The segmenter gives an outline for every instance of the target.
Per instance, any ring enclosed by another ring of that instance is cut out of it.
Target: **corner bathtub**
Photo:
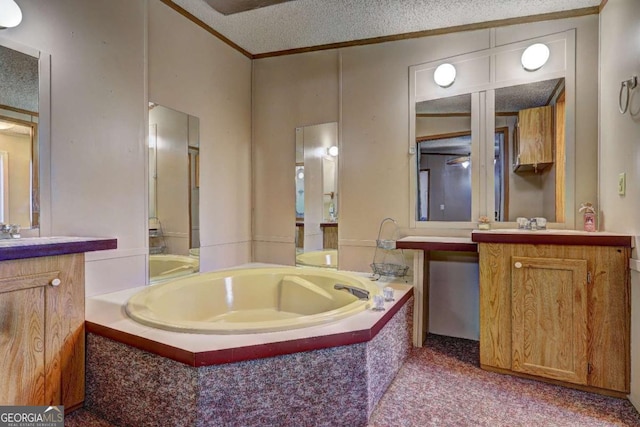
[[[187,275],[195,273],[199,271],[199,259],[189,256],[165,254],[149,255],[149,274],[151,283],[157,283],[161,281],[178,278]]]
[[[296,256],[296,264],[303,266],[307,266],[329,268],[337,269],[337,250],[323,250],[307,252],[301,253]]]
[[[334,289],[334,285],[339,284],[355,287],[369,291],[369,299],[379,292],[379,288],[364,278],[347,273],[321,269],[286,267],[231,270],[207,273],[168,282],[146,288],[131,297],[126,305],[126,312],[134,320],[145,325],[166,330],[192,333],[213,334],[241,334],[280,331],[322,324],[344,318],[364,310],[369,306],[369,300],[360,300],[347,291]]]

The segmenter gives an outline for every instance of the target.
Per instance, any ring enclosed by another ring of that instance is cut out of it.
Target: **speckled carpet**
[[[479,368],[479,349],[478,342],[430,334],[424,348],[414,350],[377,406],[370,423],[370,427],[449,426],[569,427],[610,426],[640,426],[640,416],[628,400],[612,398],[530,380],[484,371]]]
[[[483,371],[478,366],[478,342],[434,335],[430,335],[424,348],[414,350],[379,403],[371,418],[369,427],[476,426],[507,427],[563,427],[640,426],[640,415],[627,400],[611,398],[530,380]],[[85,410],[78,410],[66,417],[65,427],[115,427]]]

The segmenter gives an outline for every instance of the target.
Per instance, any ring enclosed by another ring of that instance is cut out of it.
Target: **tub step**
[[[301,317],[301,314],[283,311],[279,311],[273,308],[264,308],[262,309],[248,309],[237,311],[232,311],[205,319],[201,320],[205,322],[227,322],[232,323],[257,322],[281,320]]]

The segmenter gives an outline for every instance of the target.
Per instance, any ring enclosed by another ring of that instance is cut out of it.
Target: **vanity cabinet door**
[[[0,262],[0,354],[6,355],[0,361],[0,405],[63,405],[67,408],[77,407],[84,399],[84,254],[65,255],[17,260]]]
[[[31,287],[22,286],[9,288],[0,280],[0,351],[3,355],[0,359],[0,376],[2,384],[0,388],[0,405],[45,405],[45,383],[44,320],[45,313],[44,306],[45,299],[43,286]]]
[[[485,369],[525,374],[579,385],[596,392],[611,391],[620,395],[629,393],[630,377],[630,283],[628,260],[631,255],[628,247],[479,243],[480,274],[480,364]]]
[[[631,253],[630,248],[620,247],[590,247],[589,252],[589,269],[591,273],[591,282],[588,286],[589,290],[589,385],[604,389],[618,391],[628,395],[630,387],[630,277],[628,264]]]
[[[587,298],[587,260],[521,257],[513,256],[511,260],[512,294],[512,370],[528,374],[579,384],[587,384],[588,371],[587,336],[588,303]]]
[[[85,386],[85,334],[84,323],[85,319],[84,253],[42,258],[45,269],[59,272],[60,286],[48,286],[46,303],[47,311],[46,323],[47,369],[49,389],[54,391],[49,395],[52,401],[64,405],[66,410],[78,407],[84,400]]]

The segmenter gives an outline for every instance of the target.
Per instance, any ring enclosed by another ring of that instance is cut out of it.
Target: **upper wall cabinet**
[[[544,169],[553,163],[553,156],[554,152],[553,147],[553,111],[551,106],[544,106],[535,108],[525,109],[518,112],[517,132],[515,133],[514,148],[515,146],[514,171],[523,171],[532,170],[536,172]]]

